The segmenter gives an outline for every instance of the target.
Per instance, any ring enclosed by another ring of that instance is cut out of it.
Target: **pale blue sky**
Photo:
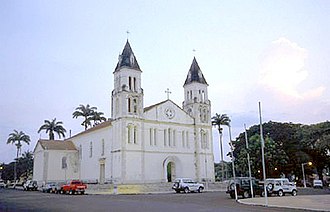
[[[329,120],[330,112],[329,71],[330,39],[330,2],[325,0],[295,1],[222,1],[218,0],[202,1],[149,1],[145,0],[129,1],[23,1],[0,1],[0,162],[11,162],[15,155],[15,147],[6,143],[7,137],[14,129],[21,130],[31,136],[32,142],[29,146],[24,146],[23,151],[33,149],[39,137],[48,138],[45,133],[38,134],[37,131],[45,119],[56,118],[64,122],[64,127],[75,134],[83,130],[80,119],[72,119],[72,113],[79,104],[91,104],[110,117],[110,97],[113,86],[113,71],[127,38],[126,31],[130,31],[129,40],[142,70],[142,86],[144,90],[144,105],[148,106],[166,99],[165,89],[169,87],[172,92],[170,98],[179,105],[183,105],[183,84],[193,58],[195,56],[209,85],[209,97],[212,103],[212,116],[216,113],[226,113],[232,118],[233,138],[243,131],[243,124],[250,126],[258,123],[258,101],[262,101],[264,121],[274,121],[302,123],[308,124]],[[217,135],[215,130],[214,143],[216,161],[218,162]],[[225,151],[229,151],[227,130],[224,135]]]

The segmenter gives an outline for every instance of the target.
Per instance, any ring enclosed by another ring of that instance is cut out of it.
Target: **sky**
[[[165,91],[168,87],[171,91],[170,99],[181,106],[184,99],[183,85],[194,56],[195,56],[209,86],[208,91],[212,106],[212,116],[216,113],[227,114],[231,120],[233,140],[244,130],[244,124],[248,127],[259,123],[258,101],[262,103],[262,122],[275,121],[308,124],[322,122],[330,119],[330,57],[330,2],[325,0],[260,1],[210,0],[205,1],[151,0],[102,1],[72,0],[43,1],[34,0],[28,1],[12,0],[0,2],[0,162],[12,162],[16,154],[15,146],[6,144],[8,136],[14,129],[25,132],[31,137],[31,144],[23,146],[22,152],[33,150],[39,138],[48,138],[45,133],[36,133],[45,120],[50,120],[54,118],[64,123],[64,127],[74,135],[82,131],[81,119],[72,119],[72,113],[80,104],[96,106],[106,117],[110,118],[111,93],[113,86],[113,72],[127,39],[128,39],[142,71],[142,87],[144,91],[144,107],[161,102],[167,98]],[[219,161],[219,147],[217,130],[213,128],[213,139],[215,162]],[[228,129],[224,127],[224,150],[226,154],[229,150]]]

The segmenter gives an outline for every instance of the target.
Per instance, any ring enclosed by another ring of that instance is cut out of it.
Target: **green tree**
[[[94,126],[98,124],[103,121],[106,121],[106,119],[103,115],[105,114],[102,112],[93,111],[92,115],[89,117],[90,120],[94,122]]]
[[[38,133],[39,133],[43,130],[45,130],[47,134],[48,132],[49,138],[49,140],[54,140],[55,136],[55,133],[61,138],[62,135],[65,138],[66,129],[62,126],[63,122],[61,121],[56,121],[56,119],[55,117],[52,121],[46,120],[44,120],[44,124],[39,128]]]
[[[18,162],[17,169],[17,173],[18,177],[23,177],[26,179],[27,179],[32,176],[33,170],[33,154],[31,151],[27,151],[23,153],[21,157],[19,157]]]
[[[216,113],[215,116],[212,117],[212,125],[216,127],[217,127],[219,135],[220,151],[221,155],[222,173],[222,182],[224,179],[224,165],[223,160],[224,162],[223,156],[224,158],[223,151],[222,133],[223,129],[221,126],[229,126],[230,124],[230,118],[226,115],[228,114],[220,114]]]
[[[73,118],[83,117],[84,119],[84,120],[81,125],[85,127],[85,131],[88,127],[89,126],[91,126],[91,118],[97,109],[96,107],[91,107],[88,103],[86,106],[81,104],[76,108],[72,115],[73,115]]]
[[[330,167],[330,130],[330,121],[321,123],[315,124],[308,126],[302,126],[302,135],[303,133],[302,143],[304,151],[309,157],[305,159],[306,160],[302,162],[312,161],[313,165],[316,169],[319,176],[322,176],[324,167]],[[307,172],[308,174],[308,167]]]
[[[22,143],[30,144],[30,137],[23,132],[22,131],[18,132],[17,130],[14,130],[14,132],[9,134],[9,136],[7,140],[7,144],[15,144],[15,145],[17,149],[15,162],[14,167],[14,180],[16,183],[17,175],[17,162],[20,151],[21,151]]]

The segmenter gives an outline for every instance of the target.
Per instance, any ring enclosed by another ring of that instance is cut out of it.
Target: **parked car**
[[[231,196],[230,197],[234,199],[235,197],[235,184],[236,184],[237,195],[246,198],[252,197],[251,190],[250,181],[249,177],[239,177],[235,178],[235,183],[234,180],[233,179],[229,180],[226,193],[227,193]],[[259,181],[254,178],[251,178],[254,197],[256,195],[264,196],[264,188],[262,184],[259,184]]]
[[[60,189],[60,193],[73,194],[77,193],[84,194],[87,187],[88,186],[81,181],[79,180],[73,180],[66,184],[62,185]]]
[[[176,191],[176,193],[180,193],[182,190],[184,193],[195,192],[201,193],[204,189],[205,188],[204,185],[195,181],[190,178],[177,178],[176,180],[175,178],[174,185],[173,183],[172,189]]]
[[[27,180],[23,185],[23,189],[27,191],[31,190],[35,190],[35,192],[38,188],[37,181],[29,180]]]
[[[48,182],[44,184],[43,184],[41,188],[42,190],[42,192],[51,193],[56,193],[57,189],[56,188],[57,184],[54,182]]]
[[[313,188],[319,188],[323,189],[323,184],[322,180],[313,180]]]
[[[3,180],[0,180],[0,188],[5,188],[6,186],[6,185]]]
[[[270,195],[275,194],[276,194],[279,196],[283,196],[287,193],[291,194],[292,196],[296,196],[297,194],[297,190],[296,185],[292,182],[288,182],[290,181],[286,178],[267,178],[266,181],[267,190]]]

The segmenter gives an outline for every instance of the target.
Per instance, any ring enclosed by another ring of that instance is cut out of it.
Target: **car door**
[[[191,180],[189,181],[188,182],[190,190],[194,191],[198,189],[197,186],[197,182]]]
[[[284,192],[290,192],[290,187],[289,182],[285,180],[281,180],[281,185]]]

